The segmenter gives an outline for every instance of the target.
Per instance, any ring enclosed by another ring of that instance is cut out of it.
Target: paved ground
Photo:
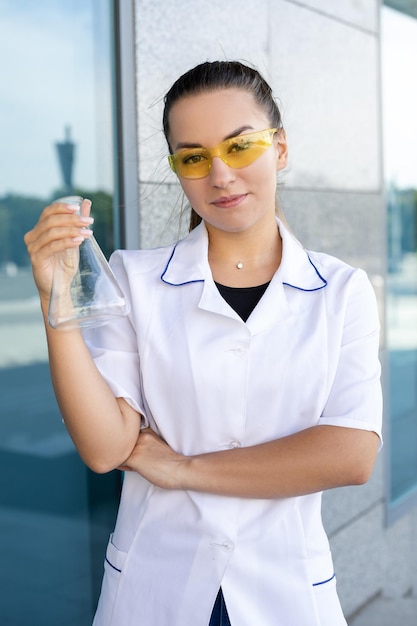
[[[378,598],[362,610],[354,619],[349,621],[349,626],[417,626],[417,597],[405,597],[407,598],[394,599]]]

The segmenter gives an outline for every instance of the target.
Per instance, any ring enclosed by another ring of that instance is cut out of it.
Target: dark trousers
[[[210,621],[208,626],[231,626],[226,607],[223,595],[221,589],[220,589],[215,602]]]

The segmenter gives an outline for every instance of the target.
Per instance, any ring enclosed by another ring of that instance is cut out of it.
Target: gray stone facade
[[[184,200],[166,159],[167,152],[161,128],[162,98],[174,79],[192,66],[205,60],[236,59],[255,65],[271,84],[280,103],[289,143],[290,165],[279,181],[279,202],[293,231],[307,248],[326,251],[366,270],[374,284],[380,307],[382,326],[381,359],[384,365],[384,292],[386,257],[385,242],[385,208],[382,176],[379,29],[379,0],[244,0],[200,0],[197,4],[186,0],[136,0],[135,9],[140,217],[140,241],[142,247],[153,247],[176,239],[180,228],[178,218]],[[339,489],[325,494],[323,515],[329,534],[337,572],[339,593],[345,613],[349,617],[376,595],[402,596],[415,586],[417,511],[409,512],[394,523],[386,524],[386,459],[390,430],[385,427],[386,446],[380,454],[372,479],[363,487]]]

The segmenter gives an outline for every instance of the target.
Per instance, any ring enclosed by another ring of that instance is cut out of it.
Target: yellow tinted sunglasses
[[[272,144],[273,138],[278,129],[272,128],[230,138],[222,142],[215,147],[209,149],[204,147],[186,148],[182,149],[175,153],[168,156],[169,163],[171,168],[177,175],[185,178],[196,179],[205,177],[209,174],[211,167],[213,158],[218,157],[231,168],[243,168],[249,165],[259,158]]]

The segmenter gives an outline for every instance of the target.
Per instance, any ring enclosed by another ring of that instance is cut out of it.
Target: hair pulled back
[[[182,98],[220,89],[238,88],[252,94],[254,98],[267,115],[271,128],[282,129],[282,123],[281,114],[272,94],[272,89],[262,76],[257,70],[237,61],[213,61],[200,64],[188,71],[178,78],[169,90],[164,98],[163,129],[170,153],[172,153],[169,137],[170,135],[169,116],[172,106]],[[190,231],[202,220],[192,209],[190,223]]]

